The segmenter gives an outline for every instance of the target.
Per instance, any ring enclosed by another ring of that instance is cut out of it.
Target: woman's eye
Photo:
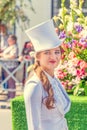
[[[55,54],[61,54],[61,52],[59,51],[55,51]]]
[[[45,52],[43,53],[45,54],[49,54],[51,53],[47,51]]]

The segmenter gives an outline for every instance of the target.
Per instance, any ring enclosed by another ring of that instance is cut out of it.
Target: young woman
[[[68,130],[67,123],[65,118],[64,115],[69,111],[70,107],[70,101],[68,96],[66,92],[63,88],[60,82],[54,75],[54,70],[58,65],[61,59],[61,51],[60,46],[62,42],[59,39],[55,31],[54,25],[52,20],[50,20],[37,26],[31,29],[27,30],[27,33],[32,42],[33,45],[35,50],[34,57],[35,55],[34,73],[33,75],[26,83],[24,91],[24,96],[26,112],[27,122],[28,126],[28,130]]]

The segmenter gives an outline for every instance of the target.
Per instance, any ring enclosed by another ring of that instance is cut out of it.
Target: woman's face
[[[12,45],[17,43],[16,42],[16,41],[10,37],[9,36],[7,40],[10,47]]]
[[[43,70],[47,71],[48,73],[52,72],[50,73],[54,72],[54,70],[58,65],[60,61],[61,57],[61,52],[60,47],[56,47],[58,48],[53,49],[40,52],[38,56],[37,54],[37,59],[39,62]]]

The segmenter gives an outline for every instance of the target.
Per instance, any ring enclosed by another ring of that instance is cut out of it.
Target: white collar
[[[45,70],[44,72],[52,85],[53,83],[54,81],[55,83],[55,76],[53,77],[49,75]]]

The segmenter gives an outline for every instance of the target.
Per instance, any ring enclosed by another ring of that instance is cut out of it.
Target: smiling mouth
[[[54,64],[55,63],[57,62],[55,61],[49,61],[49,62]]]

